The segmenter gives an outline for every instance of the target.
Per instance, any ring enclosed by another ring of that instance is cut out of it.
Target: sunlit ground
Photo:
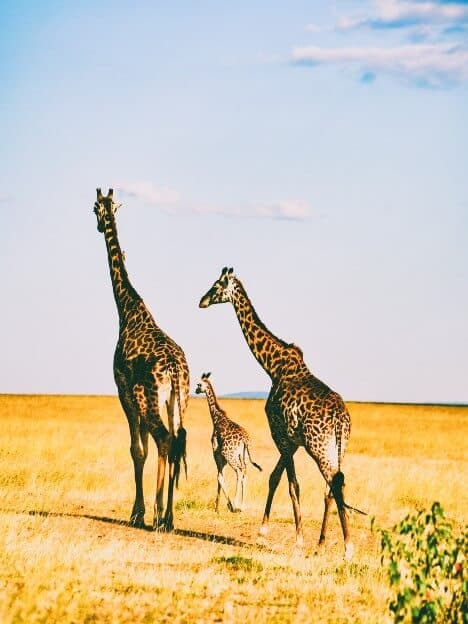
[[[0,620],[3,624],[49,622],[256,622],[386,622],[388,590],[385,574],[380,568],[379,535],[370,531],[370,516],[375,516],[376,526],[389,527],[410,511],[427,507],[437,499],[456,523],[466,523],[468,462],[468,407],[349,404],[353,422],[351,438],[343,468],[346,475],[346,499],[352,505],[368,511],[369,516],[349,515],[356,552],[352,564],[344,564],[342,538],[336,513],[332,514],[326,548],[314,556],[323,508],[324,485],[314,462],[300,449],[296,462],[305,528],[306,547],[303,556],[294,551],[294,521],[285,479],[279,486],[273,505],[270,532],[266,546],[258,543],[257,532],[267,493],[269,474],[278,457],[271,439],[261,400],[220,400],[230,416],[248,429],[253,440],[252,456],[264,469],[262,473],[249,468],[246,509],[242,514],[231,514],[224,504],[218,516],[215,512],[216,473],[210,445],[211,423],[205,399],[191,399],[187,415],[189,475],[176,494],[176,530],[171,535],[127,527],[134,495],[133,474],[127,424],[117,399],[108,397],[1,396],[0,401],[0,593]],[[146,523],[151,524],[156,471],[155,452],[152,447],[145,469]],[[234,488],[233,474],[226,470],[230,490]]]

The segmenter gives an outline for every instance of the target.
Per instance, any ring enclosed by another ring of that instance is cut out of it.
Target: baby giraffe
[[[222,490],[228,501],[227,505],[230,512],[241,512],[242,508],[246,476],[246,456],[257,469],[261,471],[261,467],[252,460],[249,448],[250,440],[247,431],[242,427],[227,417],[226,413],[219,405],[212,384],[209,380],[211,373],[203,373],[195,389],[196,394],[205,393],[207,398],[214,429],[211,439],[214,459],[216,464],[218,473],[217,478],[218,484],[215,508],[218,512],[220,492]],[[226,464],[230,464],[237,476],[235,500],[233,504],[229,496],[223,474]]]

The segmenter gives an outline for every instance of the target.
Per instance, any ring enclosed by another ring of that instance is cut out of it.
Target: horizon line
[[[430,406],[459,407],[468,407],[468,402],[458,401],[425,401],[409,400],[405,401],[397,400],[383,400],[343,399],[345,403],[396,405]],[[114,398],[118,399],[118,394],[75,393],[39,393],[23,392],[25,393],[15,392],[11,393],[7,392],[0,392],[0,398],[5,397],[65,397]],[[218,395],[218,398],[224,399],[255,400],[265,400],[269,393],[265,391],[247,391],[245,392],[228,393]],[[202,399],[203,397],[191,393],[189,398]]]

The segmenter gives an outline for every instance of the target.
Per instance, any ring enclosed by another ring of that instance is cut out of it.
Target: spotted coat
[[[345,545],[345,558],[351,558],[352,550],[347,523],[346,506],[343,497],[344,476],[341,470],[341,464],[350,433],[350,416],[341,397],[311,373],[304,361],[301,349],[292,343],[287,343],[270,332],[259,318],[241,282],[234,274],[232,269],[225,269],[200,301],[200,307],[205,308],[213,304],[230,302],[233,306],[244,336],[254,356],[270,377],[272,385],[265,408],[272,437],[280,453],[280,458],[270,477],[268,495],[260,534],[266,534],[273,497],[284,470],[287,471],[290,493],[296,524],[296,544],[301,547],[303,540],[302,524],[299,502],[299,487],[296,476],[293,457],[298,447],[303,446],[316,463],[326,483],[325,507],[319,543],[324,542],[331,497],[335,498],[342,528]]]
[[[104,234],[114,295],[119,317],[119,335],[114,357],[114,376],[122,406],[129,424],[131,443],[130,450],[134,465],[135,479],[135,500],[130,519],[132,525],[143,526],[145,509],[142,479],[143,469],[148,453],[148,433],[153,437],[158,449],[158,466],[153,526],[170,530],[173,525],[173,488],[178,479],[181,462],[185,462],[185,430],[183,424],[183,416],[186,409],[189,395],[189,372],[184,352],[155,322],[151,314],[129,280],[118,238],[115,215],[118,205],[114,202],[112,188],[105,197],[98,188],[94,211],[97,218],[98,230]],[[165,514],[163,496],[166,464],[169,458],[169,485]],[[166,414],[167,424],[163,421]]]
[[[242,508],[246,477],[247,459],[260,471],[261,467],[251,459],[250,450],[250,438],[248,432],[241,426],[229,418],[226,413],[219,405],[212,383],[208,378],[211,373],[205,373],[201,378],[196,388],[197,395],[205,392],[213,425],[213,431],[211,440],[214,458],[218,473],[218,486],[216,502],[216,509],[218,511],[220,490],[222,489],[228,501],[228,508],[232,511],[240,511]],[[226,464],[230,465],[236,474],[237,480],[236,495],[234,503],[229,497],[223,475],[224,468]]]

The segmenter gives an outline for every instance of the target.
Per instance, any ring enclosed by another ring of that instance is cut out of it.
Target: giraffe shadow
[[[56,512],[44,510],[30,510],[26,512],[12,512],[19,514],[25,513],[30,516],[53,517],[59,517],[82,518],[92,520],[117,526],[127,527],[133,529],[149,531],[153,530],[151,526],[147,525],[142,525],[140,528],[133,525],[128,521],[108,517],[89,514],[84,514],[60,512]]]
[[[174,529],[173,534],[185,537],[195,538],[213,543],[220,543],[235,546],[253,548],[251,547],[260,548],[264,548],[263,546],[247,542],[228,536],[212,533],[208,533],[197,531],[181,529]]]
[[[42,510],[16,511],[4,509],[0,512],[13,513],[19,515],[24,515],[46,517],[82,518],[108,524],[149,532],[155,532],[151,525],[144,525],[140,527],[135,527],[128,521],[109,517],[83,513],[83,514],[76,513],[58,512]],[[212,543],[219,543],[239,547],[255,548],[262,550],[268,550],[264,545],[244,541],[233,537],[214,533],[205,532],[176,528],[170,533],[177,536],[193,538]]]

